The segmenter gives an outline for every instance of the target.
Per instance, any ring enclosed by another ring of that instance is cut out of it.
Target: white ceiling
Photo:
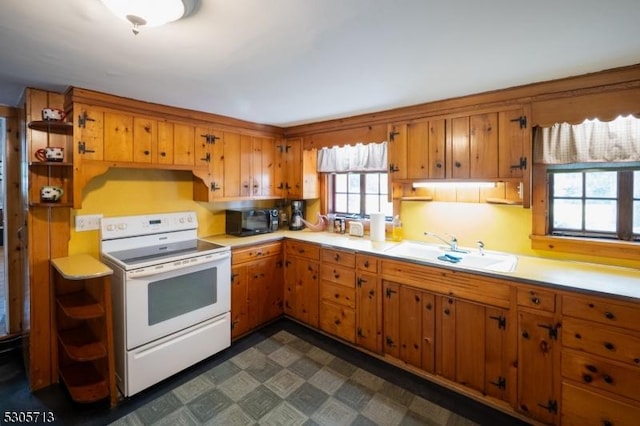
[[[215,113],[260,123],[286,126],[365,113],[640,63],[640,0],[268,0],[202,0],[197,14],[163,27],[145,29],[135,37],[128,23],[113,16],[99,0],[0,0],[0,104],[16,106],[25,86],[59,91],[74,86],[152,102]]]

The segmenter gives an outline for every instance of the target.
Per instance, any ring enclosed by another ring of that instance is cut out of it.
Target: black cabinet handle
[[[607,319],[612,320],[616,317],[615,316],[613,313],[609,312],[605,312],[605,314],[604,314]]]
[[[603,380],[608,384],[613,384],[613,378],[610,376],[605,374],[603,377]]]
[[[596,367],[592,365],[586,365],[585,368],[589,371],[593,373],[596,373],[598,371]]]
[[[591,383],[593,379],[592,380],[592,376],[588,374],[584,374],[583,376],[583,380],[587,383]]]
[[[531,300],[532,303],[536,305],[539,305],[540,303],[540,299],[537,297],[532,297]]]
[[[605,348],[611,351],[615,350],[615,346],[611,343],[609,342],[605,342],[604,344]]]

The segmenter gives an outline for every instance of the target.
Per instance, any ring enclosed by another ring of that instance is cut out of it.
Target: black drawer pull
[[[596,367],[592,365],[585,365],[585,368],[589,371],[593,373],[596,373],[598,371]]]
[[[608,384],[613,384],[613,378],[610,376],[605,374],[603,377],[603,380]]]
[[[340,257],[340,256],[339,254],[335,254],[334,259],[336,260],[334,261],[339,261]]]
[[[365,268],[369,268],[370,265],[368,260],[364,262],[364,266]]]
[[[611,351],[615,350],[615,346],[611,343],[609,342],[605,342],[604,344],[605,348]]]
[[[444,310],[444,314],[446,315],[450,315],[450,311],[448,308]]]
[[[615,315],[613,313],[609,312],[605,312],[605,314],[604,314],[606,318],[611,320],[615,319]]]
[[[537,297],[532,297],[531,300],[532,303],[536,305],[539,305],[540,303],[540,299]]]
[[[593,379],[592,380],[592,376],[588,374],[584,374],[583,376],[583,380],[587,383],[591,383]]]

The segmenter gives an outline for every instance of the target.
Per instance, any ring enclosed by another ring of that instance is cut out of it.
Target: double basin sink
[[[448,248],[424,243],[409,241],[405,241],[384,251],[394,256],[439,264],[450,264],[463,267],[468,268],[500,272],[514,272],[517,262],[517,257],[513,255],[490,252],[470,251],[452,251]]]

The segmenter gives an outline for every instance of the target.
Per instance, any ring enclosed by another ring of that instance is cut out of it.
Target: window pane
[[[338,192],[343,192],[343,193],[347,191],[347,175],[345,174],[336,174],[335,177],[335,187],[336,185],[335,191]]]
[[[617,198],[617,172],[588,172],[586,175],[586,197],[601,198]]]
[[[633,206],[633,231],[631,231],[635,234],[640,234],[640,201],[634,201]]]
[[[366,193],[369,194],[377,194],[379,189],[379,182],[380,178],[378,174],[367,174],[366,176],[365,174],[366,184]]]
[[[581,197],[583,193],[582,186],[582,173],[555,173],[553,178],[554,182],[553,197]]]
[[[348,200],[348,208],[347,212],[349,213],[360,214],[360,197],[359,193],[357,194],[350,194]]]
[[[585,229],[589,231],[595,231],[616,232],[616,200],[587,200],[585,207]]]
[[[634,179],[633,188],[634,186],[633,197],[635,199],[640,199],[640,171],[634,171]]]
[[[336,194],[335,199],[336,204],[335,209],[336,212],[346,212],[347,210],[347,198],[346,194]]]
[[[372,213],[379,212],[380,210],[380,196],[376,194],[375,195],[367,194],[365,200],[365,213],[366,215],[370,215]]]
[[[388,194],[388,174],[386,173],[381,173],[379,174],[380,180],[380,193],[383,194]]]
[[[348,181],[349,187],[348,189],[350,193],[360,193],[360,179],[361,175],[357,174],[348,174]]]
[[[582,228],[582,204],[581,200],[565,200],[561,199],[559,200],[555,200],[553,206],[553,228],[581,230]]]

